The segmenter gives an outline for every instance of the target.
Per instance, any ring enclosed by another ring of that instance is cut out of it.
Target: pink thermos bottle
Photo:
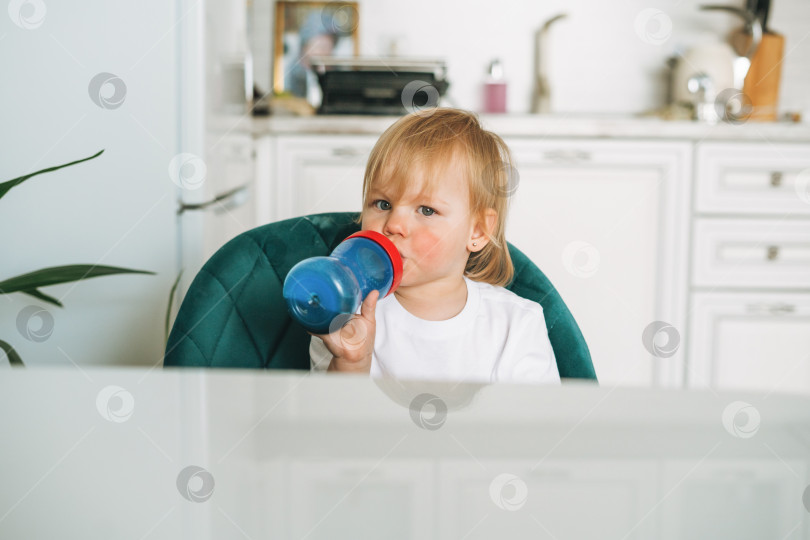
[[[489,113],[506,113],[506,99],[507,87],[506,82],[503,77],[503,71],[501,63],[499,59],[495,59],[490,63],[489,70],[489,75],[484,85],[484,112]]]

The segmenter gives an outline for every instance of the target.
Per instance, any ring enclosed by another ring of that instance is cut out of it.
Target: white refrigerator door
[[[206,4],[204,9],[194,9],[192,0],[180,0],[195,15],[184,18],[180,26],[181,39],[180,92],[181,156],[175,168],[178,180],[179,218],[181,245],[180,263],[183,273],[178,289],[178,304],[201,267],[221,246],[238,234],[253,227],[255,223],[253,206],[254,151],[248,95],[252,90],[251,62],[247,44],[245,3],[235,0]]]

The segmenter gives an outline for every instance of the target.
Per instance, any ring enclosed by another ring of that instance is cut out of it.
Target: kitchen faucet
[[[549,27],[555,22],[563,18],[567,17],[567,14],[561,13],[547,20],[535,33],[535,52],[534,75],[535,86],[533,91],[531,112],[537,114],[550,112],[550,87],[548,81],[548,35]]]

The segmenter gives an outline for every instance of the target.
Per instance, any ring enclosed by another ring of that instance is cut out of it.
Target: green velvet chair
[[[283,279],[296,263],[308,257],[328,255],[342,240],[360,228],[352,221],[357,213],[324,213],[290,219],[257,227],[232,239],[208,260],[193,281],[182,303],[167,343],[164,366],[187,366],[264,369],[310,369],[309,349],[310,335],[289,317],[282,295]],[[515,277],[507,288],[520,296],[542,304],[550,339],[562,378],[596,379],[588,348],[579,328],[559,294],[543,273],[518,249],[508,245],[515,268]]]

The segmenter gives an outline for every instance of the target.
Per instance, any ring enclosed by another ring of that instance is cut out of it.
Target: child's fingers
[[[370,321],[374,321],[374,315],[376,310],[376,306],[379,296],[379,290],[373,290],[366,298],[363,303],[361,307],[361,316],[366,319]]]

